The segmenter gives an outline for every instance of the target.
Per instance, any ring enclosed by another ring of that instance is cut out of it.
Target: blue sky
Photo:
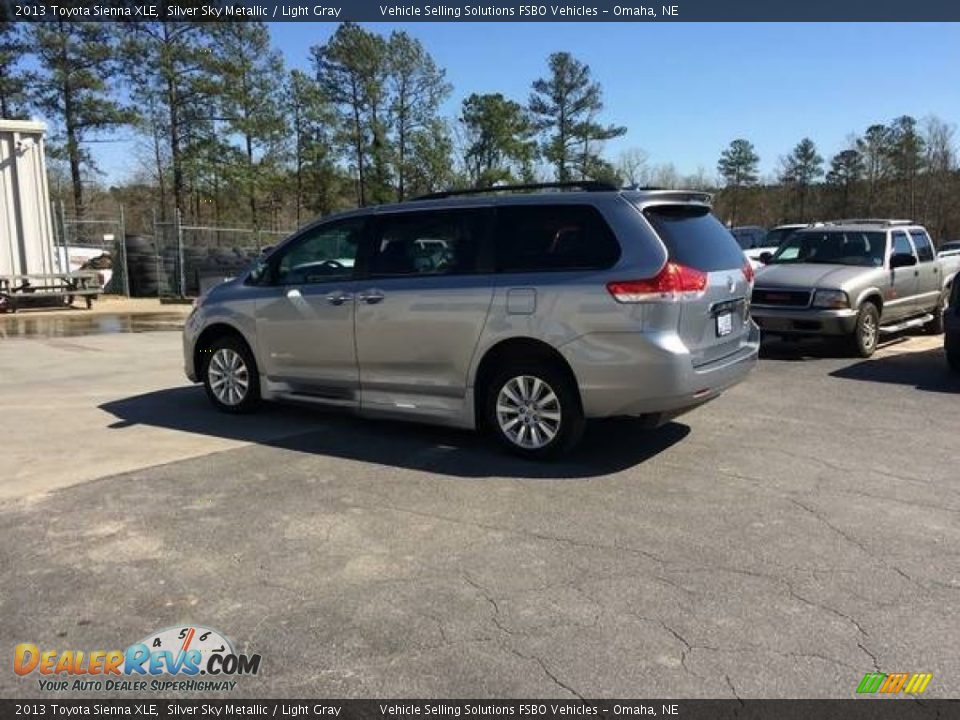
[[[548,54],[565,49],[589,65],[604,91],[605,121],[628,126],[628,135],[607,145],[607,155],[613,159],[623,148],[640,147],[649,153],[651,163],[673,163],[681,173],[692,173],[702,166],[713,176],[719,154],[734,137],[745,137],[754,143],[761,158],[761,172],[774,173],[779,161],[804,135],[812,137],[825,159],[845,147],[847,136],[877,122],[887,122],[899,115],[937,116],[950,123],[960,123],[960,24],[900,24],[482,23],[374,23],[366,26],[383,33],[401,27],[420,40],[446,72],[455,90],[444,110],[454,117],[463,98],[473,92],[498,92],[525,103],[533,80],[545,73]],[[282,50],[289,66],[310,70],[309,47],[325,41],[337,26],[326,23],[278,23],[270,26],[276,45]],[[128,144],[97,144],[94,149],[110,179],[120,179],[132,169]]]

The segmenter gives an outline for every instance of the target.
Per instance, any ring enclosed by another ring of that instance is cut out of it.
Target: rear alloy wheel
[[[868,358],[872,356],[876,349],[879,337],[879,313],[874,303],[866,302],[861,306],[858,314],[854,331],[850,339],[852,350],[861,357]]]
[[[219,410],[230,413],[243,413],[252,411],[260,402],[259,378],[255,363],[249,350],[243,342],[233,337],[223,337],[214,341],[208,352],[208,359],[205,364],[203,376],[205,388],[209,398]]]
[[[515,454],[532,459],[543,459],[556,456],[568,451],[580,440],[584,426],[584,419],[576,389],[564,373],[548,365],[509,368],[498,372],[488,385],[485,403],[486,407],[485,421],[501,444]]]

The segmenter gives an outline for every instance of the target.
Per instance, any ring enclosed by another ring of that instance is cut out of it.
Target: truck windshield
[[[885,232],[837,231],[814,231],[808,230],[795,233],[787,238],[772,257],[770,264],[812,263],[876,267],[883,267],[885,248]]]
[[[768,231],[762,242],[762,247],[777,247],[788,237],[796,232],[800,228],[775,228]]]

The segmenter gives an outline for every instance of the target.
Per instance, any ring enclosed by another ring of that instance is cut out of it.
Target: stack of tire
[[[247,268],[259,254],[255,248],[211,248],[188,245],[183,248],[183,279],[185,287],[180,289],[179,252],[175,246],[165,246],[158,251],[152,238],[142,236],[131,235],[126,238],[127,259],[130,275],[130,295],[137,297],[156,296],[160,293],[189,296],[198,295],[202,277],[229,277],[237,275]]]
[[[125,249],[129,278],[130,294],[134,297],[155,297],[159,295],[158,272],[158,262],[156,246],[152,238],[139,235],[126,235],[125,240]]]

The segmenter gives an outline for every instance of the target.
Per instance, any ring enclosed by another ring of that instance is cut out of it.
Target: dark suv
[[[950,367],[956,372],[960,373],[960,282],[954,281],[948,306],[944,316],[945,339],[944,343],[947,360]]]

